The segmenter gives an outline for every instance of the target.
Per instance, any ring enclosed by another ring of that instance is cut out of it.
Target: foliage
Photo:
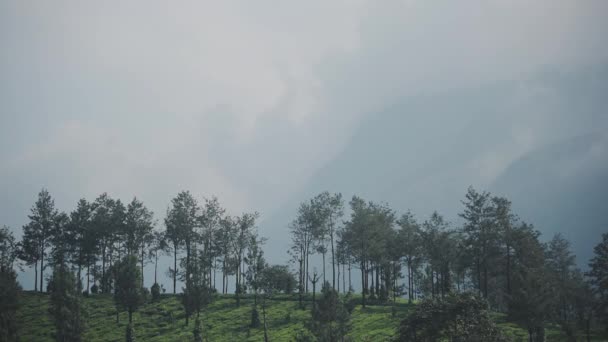
[[[19,308],[20,300],[21,288],[17,281],[17,277],[15,272],[11,268],[7,268],[3,266],[0,270],[0,341],[19,341],[19,323],[16,316],[16,313]]]
[[[155,301],[159,300],[160,298],[161,293],[160,286],[158,283],[154,283],[151,288],[150,291],[151,291],[152,299]]]
[[[80,296],[81,290],[77,285],[74,275],[69,271],[65,265],[61,264],[55,266],[51,280],[49,283],[52,290],[50,298],[51,304],[49,312],[56,328],[55,335],[57,341],[68,341],[72,342],[81,341],[85,325],[82,311],[82,301]]]
[[[325,282],[321,292],[321,296],[314,307],[312,314],[312,318],[310,326],[311,331],[318,341],[338,341],[343,339],[347,335],[351,328],[350,319],[350,313],[343,300],[340,299],[337,293],[329,283]]]
[[[135,334],[133,327],[134,326],[130,323],[129,323],[126,328],[125,338],[126,342],[134,342],[136,341]]]
[[[451,341],[500,341],[504,339],[499,330],[490,318],[486,301],[470,293],[450,294],[443,298],[433,298],[424,300],[419,303],[412,314],[402,321],[399,330],[399,341],[438,341],[442,338],[447,338]]]
[[[132,255],[128,255],[115,265],[115,276],[116,286],[114,296],[114,300],[117,308],[122,308],[128,311],[130,323],[132,320],[132,313],[138,309],[141,304],[143,304],[145,297],[143,289],[141,285],[141,276],[140,271],[137,266],[137,258]]]

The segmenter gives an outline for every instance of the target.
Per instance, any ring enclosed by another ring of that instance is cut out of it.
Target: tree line
[[[0,230],[1,286],[8,299],[2,301],[2,340],[8,340],[18,331],[13,319],[20,290],[14,269],[25,266],[34,268],[34,291],[51,292],[51,306],[59,340],[77,340],[85,326],[80,313],[81,296],[99,292],[115,296],[117,322],[120,310],[128,312],[129,324],[133,313],[150,294],[155,301],[165,289],[158,284],[158,260],[160,255],[170,255],[173,262],[167,273],[173,284],[172,292],[177,294],[177,280],[182,282],[181,296],[187,325],[191,316],[196,315],[195,335],[201,336],[200,313],[216,293],[228,294],[229,279],[234,279],[236,305],[240,305],[242,296],[247,292],[254,297],[251,326],[261,325],[257,308],[260,296],[266,337],[266,299],[274,293],[297,293],[300,307],[304,308],[303,297],[312,290],[312,331],[334,338],[337,330],[342,339],[347,331],[350,300],[340,299],[339,293],[350,297],[354,290],[354,276],[359,277],[362,307],[370,303],[388,305],[404,297],[410,302],[430,299],[454,304],[453,294],[472,294],[487,303],[493,311],[503,312],[529,330],[530,340],[543,340],[545,324],[556,322],[571,339],[582,331],[589,336],[593,325],[608,326],[608,234],[604,234],[586,273],[578,268],[568,241],[559,233],[546,243],[534,226],[519,219],[508,199],[469,188],[462,202],[461,224],[455,225],[436,212],[421,221],[408,211],[399,215],[385,203],[378,203],[353,196],[348,205],[348,218],[342,194],[323,192],[302,203],[289,227],[292,239],[289,253],[295,273],[286,266],[267,264],[262,250],[266,239],[259,235],[256,225],[259,214],[254,212],[231,216],[215,197],[198,202],[189,191],[181,191],[171,201],[161,226],[143,202],[135,197],[126,205],[104,193],[91,202],[81,198],[70,214],[58,211],[50,194],[43,188],[32,208],[20,241],[16,241],[7,226]],[[154,281],[149,291],[144,286],[144,266],[154,262]],[[310,264],[313,254],[322,259],[321,271]],[[317,303],[315,296],[319,280],[322,284],[321,302]],[[430,304],[419,307],[444,312]],[[51,266],[53,274],[45,279],[45,272]],[[478,299],[471,299],[472,307],[479,307]],[[130,324],[125,336],[134,336]],[[322,307],[334,308],[329,315]],[[412,329],[400,329],[410,335]],[[414,320],[404,320],[409,327]]]
[[[608,327],[608,234],[604,234],[602,242],[595,247],[595,256],[589,263],[589,271],[585,273],[578,268],[569,241],[558,233],[547,242],[542,242],[540,233],[533,225],[523,221],[513,212],[511,202],[506,198],[468,188],[459,215],[463,224],[456,226],[436,212],[420,222],[409,210],[400,216],[386,204],[367,201],[354,195],[349,203],[350,217],[343,219],[344,205],[341,194],[322,193],[301,204],[296,217],[291,224],[292,242],[291,255],[299,276],[298,288],[300,295],[309,291],[309,284],[315,285],[316,270],[310,271],[310,255],[320,254],[323,261],[322,277],[325,282],[325,257],[329,250],[331,258],[331,278],[333,290],[344,292],[352,291],[352,269],[359,270],[363,308],[369,301],[384,302],[404,295],[410,302],[421,299],[443,298],[454,293],[474,293],[486,300],[492,310],[507,313],[510,318],[527,328],[531,340],[543,340],[545,324],[556,322],[571,340],[582,330],[589,338],[592,322]]]

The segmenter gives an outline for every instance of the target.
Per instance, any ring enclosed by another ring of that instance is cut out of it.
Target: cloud
[[[439,1],[359,1],[305,1],[287,4],[268,1],[185,1],[178,4],[156,1],[114,2],[5,2],[0,7],[0,72],[5,76],[0,83],[0,143],[0,155],[6,163],[0,174],[4,177],[38,177],[35,183],[65,189],[67,200],[108,190],[124,196],[139,194],[150,199],[156,211],[162,210],[173,193],[184,187],[203,195],[218,194],[235,212],[249,208],[270,212],[340,151],[366,117],[406,97],[440,93],[463,87],[478,87],[504,79],[524,79],[526,75],[548,67],[567,69],[604,61],[608,56],[604,15],[608,10],[606,1]],[[514,115],[507,118],[514,139],[476,158],[473,166],[489,181],[513,159],[546,140],[542,125],[553,109],[540,106],[544,114],[528,117]],[[508,105],[514,111],[529,112],[530,97],[540,99],[551,94],[522,83],[521,98]],[[52,174],[30,171],[37,169],[52,170]]]

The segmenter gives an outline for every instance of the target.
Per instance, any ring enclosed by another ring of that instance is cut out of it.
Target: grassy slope
[[[135,330],[138,341],[192,341],[193,319],[189,326],[185,326],[184,315],[178,296],[165,296],[158,302],[145,304],[133,317]],[[231,296],[222,296],[215,300],[202,314],[203,328],[210,341],[263,341],[263,328],[253,329],[249,328],[253,298],[242,299],[240,308],[236,306],[235,299]],[[410,308],[406,303],[398,303],[396,318],[391,317],[391,306],[369,306],[365,309],[357,305],[352,317],[353,326],[351,334],[355,341],[387,341],[393,336],[401,318],[405,316]],[[124,341],[127,313],[120,313],[120,323],[117,324],[114,304],[111,296],[97,295],[85,299],[87,327],[84,341]],[[270,339],[274,341],[291,341],[298,330],[304,329],[305,321],[310,317],[309,310],[298,310],[296,297],[284,297],[268,302],[267,317]],[[23,294],[22,306],[18,314],[21,325],[22,341],[51,341],[54,328],[48,314],[48,295],[29,293]],[[527,333],[515,324],[504,321],[504,316],[496,315],[496,320],[506,333],[517,341],[527,341]],[[556,330],[547,331],[549,340],[560,340]]]

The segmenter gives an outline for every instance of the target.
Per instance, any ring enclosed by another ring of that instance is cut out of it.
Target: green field
[[[191,320],[189,326],[185,326],[184,312],[177,296],[165,295],[157,302],[149,302],[133,315],[135,333],[138,341],[193,341],[194,319]],[[216,298],[201,315],[204,333],[209,341],[263,341],[263,328],[249,328],[253,298],[249,297],[241,300],[241,306],[237,307],[233,295],[224,295]],[[412,307],[404,302],[398,302],[396,317],[391,316],[391,306],[377,305],[369,305],[364,309],[357,304],[352,316],[352,328],[350,336],[353,341],[386,341],[392,338],[400,321]],[[126,312],[120,313],[120,323],[116,323],[116,313],[113,300],[110,295],[94,295],[84,299],[87,328],[83,341],[124,341],[125,329],[128,318]],[[267,302],[267,320],[270,341],[292,341],[296,333],[304,328],[306,320],[311,316],[309,310],[297,310],[297,296],[282,296]],[[22,305],[18,312],[22,341],[53,341],[54,328],[48,313],[49,295],[29,292],[25,292],[22,297]],[[527,332],[515,324],[505,321],[504,315],[494,314],[495,319],[504,332],[515,341],[527,341]],[[547,341],[558,341],[562,340],[558,330],[553,327],[547,331]]]

